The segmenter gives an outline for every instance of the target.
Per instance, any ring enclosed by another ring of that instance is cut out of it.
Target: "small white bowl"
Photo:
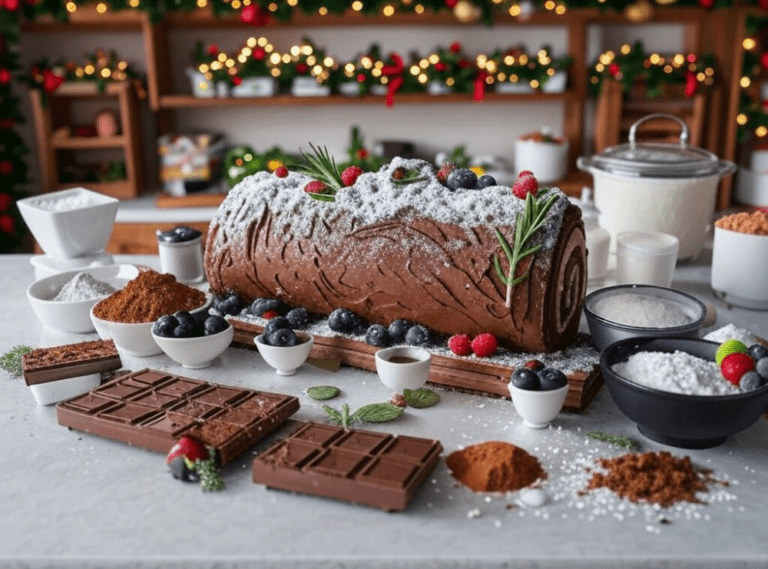
[[[716,294],[728,303],[755,310],[768,310],[768,258],[768,236],[743,233],[721,228],[716,226],[714,232],[711,285]]]
[[[169,338],[152,334],[153,339],[166,355],[187,369],[200,369],[208,367],[216,357],[222,354],[231,343],[234,336],[234,327],[230,325],[225,330],[213,335],[188,338]]]
[[[112,339],[119,351],[129,356],[146,357],[162,354],[163,351],[155,340],[151,331],[154,321],[142,323],[126,323],[109,321],[96,317],[93,312],[95,305],[90,309],[90,317],[99,336],[103,339]],[[211,299],[210,296],[202,306],[189,312],[195,314],[205,310],[209,307]]]
[[[263,341],[263,334],[259,335],[254,338],[254,342],[259,352],[268,365],[276,369],[277,375],[287,376],[294,375],[296,371],[306,360],[314,344],[314,335],[304,332],[295,332],[299,341],[295,346],[286,347],[266,345]]]
[[[101,381],[101,373],[95,373],[50,382],[31,385],[29,386],[37,404],[42,406],[57,403],[64,400],[72,398],[85,393],[98,386]]]
[[[116,289],[121,289],[132,279],[138,275],[138,269],[133,265],[111,265],[61,273],[33,282],[27,289],[27,297],[37,317],[44,325],[60,331],[71,333],[86,333],[93,332],[95,328],[90,315],[91,308],[103,297],[88,300],[72,301],[56,301],[52,300],[62,288],[66,284],[79,273],[88,273],[95,279],[108,283]]]
[[[563,407],[569,388],[568,384],[555,390],[541,391],[524,390],[513,385],[510,380],[508,387],[515,409],[523,419],[523,423],[528,427],[536,429],[546,428],[552,420],[556,417]]]
[[[118,199],[82,188],[77,188],[42,194],[19,200],[17,204],[22,217],[39,245],[45,253],[54,257],[69,258],[92,254],[104,250],[110,237],[116,216],[119,203]]]
[[[424,349],[412,347],[399,346],[380,350],[376,352],[375,357],[376,370],[383,384],[397,393],[402,394],[405,389],[416,390],[422,387],[428,379],[431,361],[431,354]]]

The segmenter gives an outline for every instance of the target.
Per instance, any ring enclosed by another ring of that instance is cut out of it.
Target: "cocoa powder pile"
[[[584,491],[600,488],[608,488],[620,496],[635,502],[641,501],[658,504],[663,507],[667,507],[675,503],[683,501],[695,503],[704,503],[696,496],[696,492],[707,492],[709,483],[713,482],[711,471],[703,469],[699,470],[695,469],[689,457],[678,458],[665,451],[660,452],[632,453],[611,459],[601,459],[597,461],[608,473],[594,473]]]
[[[138,323],[153,322],[161,316],[183,310],[188,311],[201,307],[206,301],[206,293],[178,282],[172,274],[162,274],[152,270],[146,270],[133,279],[122,289],[115,292],[95,305],[93,311],[96,317],[113,322],[130,323]]]
[[[541,467],[538,459],[519,447],[505,442],[491,441],[470,446],[452,453],[446,458],[446,463],[454,478],[474,491],[483,492],[504,492],[522,489],[531,485],[538,480],[546,478],[546,474]]]

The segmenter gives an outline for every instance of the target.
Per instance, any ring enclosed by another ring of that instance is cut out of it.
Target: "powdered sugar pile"
[[[724,379],[717,364],[713,361],[707,361],[682,351],[672,353],[652,352],[639,352],[629,357],[626,361],[615,364],[611,368],[617,375],[641,385],[664,391],[692,395],[728,395],[740,393],[739,389]]]
[[[95,197],[88,193],[80,191],[68,194],[62,197],[42,197],[29,203],[34,207],[46,211],[59,212],[68,211],[90,207],[99,203]]]
[[[107,296],[114,292],[115,288],[105,282],[97,280],[91,275],[87,273],[77,273],[71,280],[66,283],[53,299],[53,301],[63,301],[61,302],[90,300]]]
[[[651,327],[663,328],[681,326],[694,321],[685,311],[683,305],[660,298],[638,294],[627,293],[606,294],[595,299],[590,308],[596,315],[605,319],[622,325],[646,328]]]
[[[722,343],[730,339],[735,339],[740,341],[749,346],[758,342],[758,340],[756,336],[747,330],[738,327],[733,324],[729,324],[711,332],[704,336],[705,340]]]
[[[245,179],[231,190],[212,220],[212,226],[220,226],[213,247],[219,247],[231,240],[241,239],[250,224],[269,211],[273,218],[273,231],[286,240],[290,234],[307,236],[325,227],[335,227],[336,231],[314,236],[325,238],[343,238],[344,234],[388,220],[426,218],[441,223],[457,225],[467,230],[467,240],[473,239],[472,228],[483,226],[498,227],[514,227],[518,215],[523,211],[524,201],[514,197],[509,187],[497,186],[476,190],[451,191],[439,182],[431,164],[423,160],[395,158],[377,172],[361,174],[353,186],[342,188],[336,193],[335,202],[316,201],[302,190],[310,178],[300,173],[292,172],[285,178],[279,178],[268,172],[260,172]],[[564,212],[569,202],[561,190],[553,189],[551,194],[559,196],[548,213],[544,227],[530,240],[530,245],[541,244],[544,250],[552,249],[556,244]],[[392,171],[399,167],[418,171],[424,180],[400,185],[391,180]],[[512,233],[504,231],[506,237],[511,240]]]

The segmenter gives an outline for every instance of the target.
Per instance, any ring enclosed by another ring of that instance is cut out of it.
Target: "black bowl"
[[[606,385],[615,403],[626,416],[636,423],[640,432],[650,439],[671,446],[693,449],[709,448],[721,444],[731,435],[746,429],[755,423],[768,408],[768,384],[754,391],[730,395],[718,396],[690,395],[663,391],[643,386],[617,375],[612,369],[613,364],[625,361],[633,354],[643,351],[651,351],[672,353],[679,350],[704,359],[714,361],[718,343],[693,338],[631,338],[613,343],[601,353],[600,365]]]

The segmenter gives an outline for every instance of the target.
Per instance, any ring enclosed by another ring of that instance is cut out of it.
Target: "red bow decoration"
[[[19,0],[0,0],[0,8],[4,8],[10,12],[14,12],[18,10],[20,4]]]
[[[43,77],[42,85],[44,90],[47,94],[51,94],[64,82],[64,78],[60,76],[55,74],[49,69],[45,69],[42,73]]]
[[[386,65],[382,67],[382,75],[389,77],[388,88],[386,99],[386,105],[389,107],[393,106],[394,102],[394,94],[397,92],[404,82],[403,74],[404,68],[404,63],[402,57],[397,54],[391,54],[390,58],[394,63],[394,65]]]
[[[475,101],[481,101],[484,99],[486,84],[486,80],[488,76],[488,73],[484,71],[479,71],[475,78],[473,95]]]

